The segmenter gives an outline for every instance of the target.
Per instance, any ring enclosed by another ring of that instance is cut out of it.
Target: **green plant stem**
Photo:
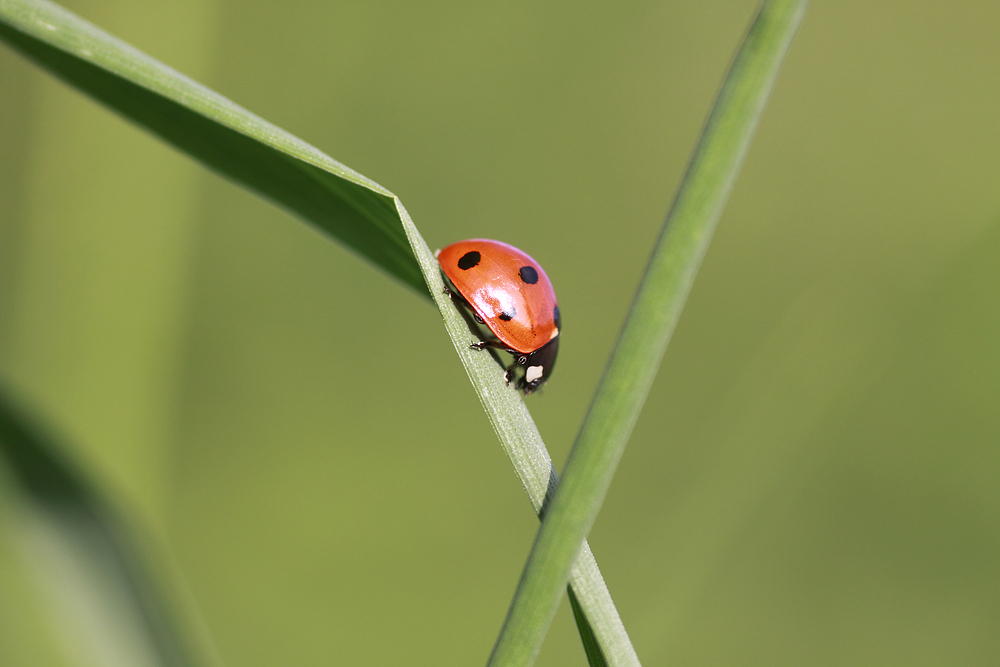
[[[633,427],[643,405],[694,278],[739,171],[787,50],[804,14],[807,0],[769,0],[763,4],[734,60],[705,127],[653,253],[624,326],[568,460],[562,480],[546,512],[501,631],[488,663],[491,667],[532,665],[558,606],[571,567],[597,515]]]
[[[470,349],[469,345],[476,340],[450,298],[444,295],[440,267],[398,198],[396,205],[405,230],[434,300],[440,311],[449,335],[500,441],[510,460],[536,513],[541,517],[558,484],[558,477],[543,441],[519,393],[504,383],[497,365],[490,355]],[[569,577],[570,595],[575,596],[580,611],[575,616],[591,665],[607,664],[613,667],[638,667],[640,663],[589,546],[584,541],[580,554],[572,565]]]

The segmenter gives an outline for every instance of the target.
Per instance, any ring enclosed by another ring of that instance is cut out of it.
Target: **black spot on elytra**
[[[516,309],[512,306],[506,309],[499,315],[499,319],[505,321],[509,321],[516,317],[517,313]]]
[[[519,274],[522,281],[528,284],[535,284],[538,280],[538,274],[535,268],[528,266],[520,267]]]
[[[463,270],[467,270],[477,266],[481,259],[481,254],[477,251],[470,251],[461,257],[458,261],[458,267]]]
[[[556,305],[553,312],[554,318],[554,322],[557,329],[561,330],[561,320],[560,311],[558,305]]]

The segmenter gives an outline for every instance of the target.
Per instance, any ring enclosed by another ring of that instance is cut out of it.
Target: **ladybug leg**
[[[518,365],[517,361],[513,363],[505,369],[504,378],[506,384],[509,385],[511,381],[515,375],[515,370],[517,369]],[[518,385],[521,384],[519,380]]]
[[[469,306],[468,302],[456,291],[452,289],[446,285],[443,289],[443,293],[451,298],[454,303],[461,308],[468,308]]]
[[[502,365],[500,358],[493,350],[500,350],[514,355],[514,362],[505,368],[504,377],[505,382],[508,386],[514,378],[516,369],[520,366],[524,366],[527,362],[527,357],[523,354],[506,346],[499,342],[485,340],[487,341],[478,341],[470,345],[470,348],[478,350],[489,349],[495,360]],[[523,382],[523,379],[518,383]]]
[[[468,323],[470,314],[477,324],[485,324],[481,317],[475,311],[465,298],[456,291],[446,286],[443,290],[443,293],[448,295]]]
[[[470,349],[483,350],[488,348],[497,349],[514,355],[516,360],[514,365],[524,365],[526,362],[526,356],[520,352],[515,350],[500,342],[489,340],[481,340],[470,344]]]

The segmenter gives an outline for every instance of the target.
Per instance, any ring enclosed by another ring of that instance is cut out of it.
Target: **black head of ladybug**
[[[523,391],[525,395],[531,393],[547,381],[553,370],[558,351],[559,337],[557,336],[541,348],[523,357],[525,371],[524,376],[520,378],[516,386]],[[520,363],[521,356],[517,359]]]

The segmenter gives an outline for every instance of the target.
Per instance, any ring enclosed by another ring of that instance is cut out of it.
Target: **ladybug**
[[[545,383],[552,372],[557,354],[561,322],[555,292],[546,274],[537,262],[524,252],[510,245],[495,240],[473,239],[452,244],[435,253],[448,285],[445,290],[462,310],[489,329],[489,333],[471,347],[478,350],[492,348],[512,354],[515,360],[506,370],[504,377],[509,385],[518,367],[524,368],[524,373],[514,385],[527,395]]]

